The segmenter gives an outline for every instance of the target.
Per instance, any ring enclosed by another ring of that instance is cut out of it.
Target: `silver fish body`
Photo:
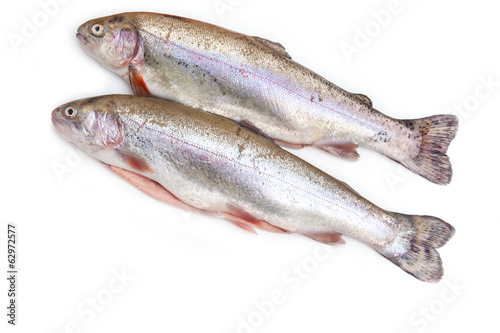
[[[341,242],[340,233],[362,241],[416,277],[425,281],[436,281],[442,276],[442,269],[439,255],[434,248],[443,245],[453,235],[453,227],[437,218],[405,215],[385,211],[363,198],[348,186],[237,123],[226,118],[167,101],[123,95],[111,95],[67,103],[53,111],[52,118],[57,129],[65,138],[104,163],[154,181],[185,205],[201,212],[230,219],[234,217],[256,225],[264,223],[287,232],[297,232],[326,243]]]
[[[317,74],[292,60],[281,45],[258,37],[252,37],[199,21],[168,15],[138,12],[121,14],[89,21],[79,28],[78,36],[84,49],[105,66],[129,81],[137,94],[148,95],[173,101],[199,109],[219,114],[244,124],[280,144],[297,148],[309,145],[314,145],[333,154],[348,158],[357,158],[356,146],[362,146],[380,152],[434,182],[446,185],[451,179],[451,166],[445,153],[457,130],[457,119],[449,114],[414,120],[398,120],[385,115],[374,109],[366,96],[349,93]],[[127,42],[135,45],[133,57],[121,48],[112,54],[105,46],[120,42],[124,24],[127,28]],[[92,35],[92,26],[101,25],[106,34],[115,32],[109,40]],[[111,59],[122,59],[118,64]],[[120,58],[116,53],[128,55]]]

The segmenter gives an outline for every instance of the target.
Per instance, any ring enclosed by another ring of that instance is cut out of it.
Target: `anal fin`
[[[345,242],[342,237],[342,233],[333,232],[329,232],[331,233],[311,233],[303,234],[306,236],[312,239],[325,244],[332,245],[338,245],[345,244]]]
[[[347,159],[352,160],[359,158],[359,154],[357,152],[358,145],[350,143],[321,143],[314,145],[317,147],[333,155],[343,158]]]

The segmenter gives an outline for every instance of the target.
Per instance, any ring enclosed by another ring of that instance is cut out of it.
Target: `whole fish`
[[[438,281],[443,273],[440,256],[435,249],[445,244],[455,231],[452,226],[436,217],[407,215],[385,211],[363,198],[343,182],[337,180],[238,123],[220,116],[164,100],[123,95],[112,95],[80,100],[60,106],[52,112],[52,120],[57,130],[64,138],[107,165],[116,173],[156,199],[189,210],[225,218],[248,230],[254,227],[276,232],[300,233],[326,244],[343,243],[342,234],[361,240],[409,273],[424,281]]]
[[[84,50],[104,66],[129,81],[135,94],[166,99],[233,119],[284,146],[295,148],[315,146],[335,155],[352,159],[359,157],[356,148],[360,146],[375,150],[402,164],[414,172],[435,183],[446,184],[450,182],[452,175],[451,165],[446,154],[449,144],[456,134],[458,123],[454,115],[439,115],[421,119],[400,120],[389,117],[374,109],[369,98],[363,95],[350,93],[340,88],[319,75],[292,60],[281,44],[257,37],[252,37],[199,21],[175,16],[154,13],[132,12],[91,20],[78,27],[77,36]]]

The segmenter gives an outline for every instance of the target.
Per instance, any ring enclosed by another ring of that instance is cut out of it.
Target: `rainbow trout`
[[[412,171],[435,183],[448,184],[452,176],[451,166],[446,151],[457,130],[457,118],[452,115],[439,115],[421,119],[401,120],[391,118],[374,109],[369,98],[363,95],[350,93],[340,88],[319,75],[292,60],[281,44],[257,37],[252,37],[199,21],[175,16],[152,13],[134,12],[110,16],[89,21],[79,27],[77,36],[84,50],[104,66],[129,81],[135,94],[142,96],[151,96],[173,101],[232,119],[284,146],[295,148],[315,146],[337,156],[353,159],[359,157],[356,148],[360,146],[375,150],[400,163]]]
[[[452,226],[436,217],[407,215],[385,211],[362,197],[343,182],[337,180],[240,124],[220,116],[164,100],[123,95],[111,95],[80,100],[60,106],[52,112],[52,120],[57,130],[64,138],[107,165],[113,171],[152,197],[187,210],[225,218],[250,231],[255,227],[274,232],[299,233],[326,244],[343,243],[342,234],[361,240],[400,267],[420,280],[434,282],[442,277],[443,271],[440,256],[435,249],[445,244],[455,231]]]

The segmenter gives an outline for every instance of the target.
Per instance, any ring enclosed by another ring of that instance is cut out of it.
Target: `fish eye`
[[[91,31],[94,36],[99,37],[103,35],[104,31],[104,26],[98,22],[91,27]]]
[[[69,118],[74,118],[78,113],[78,109],[74,106],[69,106],[65,108],[64,114]]]

